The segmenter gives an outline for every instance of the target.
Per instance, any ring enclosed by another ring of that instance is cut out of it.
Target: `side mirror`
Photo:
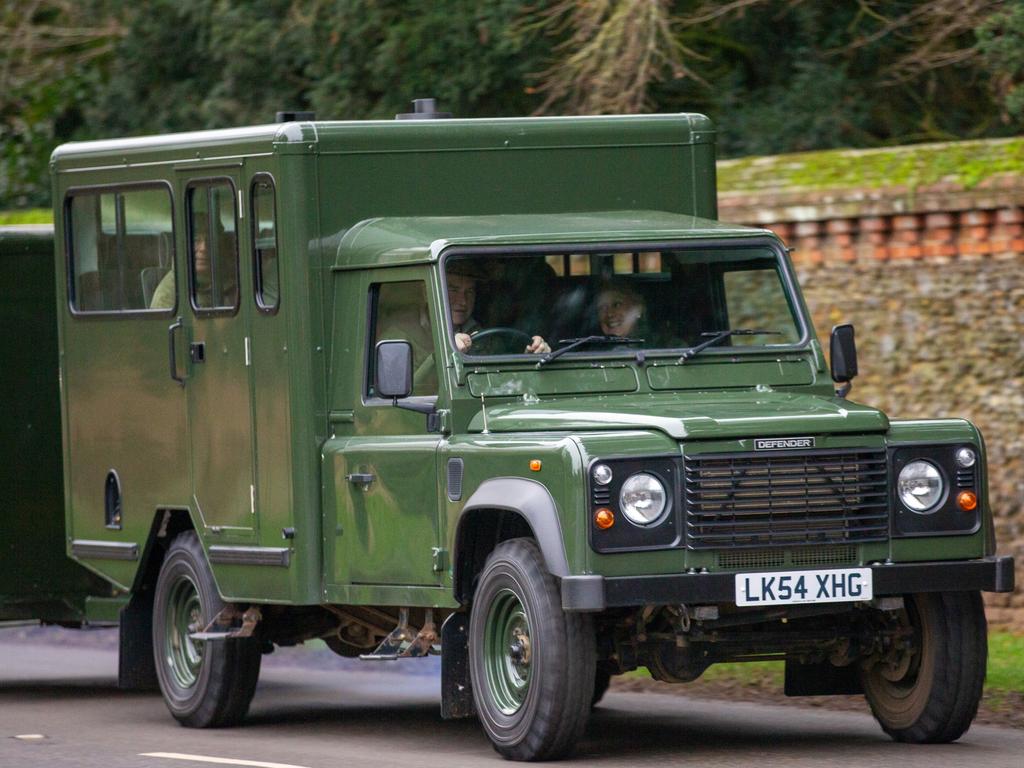
[[[854,326],[850,324],[843,324],[833,327],[830,339],[830,356],[831,376],[834,382],[846,385],[836,392],[844,398],[850,389],[850,382],[858,373]]]
[[[413,389],[412,376],[412,349],[410,343],[404,340],[383,340],[377,343],[375,350],[375,372],[374,383],[376,395],[381,398],[402,399],[409,397]]]

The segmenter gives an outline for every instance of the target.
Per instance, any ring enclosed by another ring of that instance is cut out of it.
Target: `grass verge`
[[[45,224],[52,223],[52,211],[48,209],[43,209],[28,209],[22,210],[0,211],[0,225],[35,224]]]
[[[868,712],[862,696],[829,696],[798,698],[784,697],[784,662],[716,663],[697,680],[689,684],[674,685],[657,682],[651,679],[646,669],[640,669],[614,680],[613,685],[618,690],[655,692],[698,697],[816,707],[830,709]],[[989,655],[985,687],[976,722],[1021,728],[1024,722],[1024,635],[993,630],[989,635]]]

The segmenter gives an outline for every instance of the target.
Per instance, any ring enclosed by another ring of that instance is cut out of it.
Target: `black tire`
[[[253,638],[207,641],[193,641],[187,638],[188,630],[197,627],[200,632],[224,607],[196,534],[191,530],[177,536],[168,548],[156,585],[153,612],[153,645],[158,682],[166,704],[171,713],[183,726],[201,728],[230,726],[240,723],[244,718],[254,694],[260,670],[261,652],[258,642]]]
[[[976,714],[982,693],[987,661],[987,624],[981,597],[979,592],[956,592],[952,593],[925,593],[905,596],[905,622],[913,631],[913,651],[889,665],[879,664],[861,673],[864,690],[873,714],[885,732],[896,741],[912,743],[944,743],[955,741],[967,731]]]
[[[590,615],[563,612],[558,581],[549,574],[540,551],[532,539],[514,539],[500,543],[487,560],[477,586],[470,615],[469,642],[472,687],[478,716],[496,751],[508,759],[528,761],[557,759],[569,755],[584,731],[591,707],[596,661],[594,629]]]
[[[595,672],[595,677],[593,693],[591,700],[591,707],[594,707],[602,700],[610,685],[612,674],[608,671],[599,666]]]

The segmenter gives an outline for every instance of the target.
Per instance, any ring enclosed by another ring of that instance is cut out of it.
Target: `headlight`
[[[945,490],[943,478],[936,466],[929,462],[920,460],[909,462],[900,472],[897,481],[898,494],[901,502],[910,510],[917,513],[925,513],[935,508],[943,498]]]
[[[623,483],[620,494],[620,507],[622,512],[631,523],[640,526],[651,526],[661,521],[667,509],[668,494],[665,487],[661,481],[652,474],[641,472],[631,476]]]

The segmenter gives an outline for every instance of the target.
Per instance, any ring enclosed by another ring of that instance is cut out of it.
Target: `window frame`
[[[171,268],[177,282],[177,250],[176,201],[172,184],[164,179],[71,186],[65,191],[62,205],[65,279],[68,312],[75,319],[138,317],[173,317],[178,309],[178,297],[176,291],[172,308],[145,308],[110,310],[81,310],[76,305],[75,266],[74,237],[72,211],[73,199],[78,196],[112,194],[152,189],[161,189],[167,192],[170,205],[170,250]],[[117,236],[122,236],[123,218],[123,205],[118,215]]]
[[[391,280],[383,279],[379,276],[371,276],[366,288],[366,341],[364,347],[364,363],[361,376],[360,397],[362,405],[368,407],[393,406],[392,400],[371,394],[371,383],[375,370],[375,355],[380,288],[384,285],[392,285],[402,283],[420,283],[423,287],[423,294],[430,322],[430,337],[434,347],[433,353],[437,354],[441,351],[436,348],[436,329],[431,310],[430,293],[431,281],[426,274],[419,277],[403,277]],[[440,395],[442,376],[438,365],[438,391],[432,394],[410,395],[406,400],[418,402],[437,403]]]
[[[198,317],[233,317],[239,313],[242,302],[239,211],[238,196],[238,189],[232,176],[211,176],[191,179],[186,183],[184,205],[186,245],[186,262],[188,282],[188,300],[194,315]],[[191,194],[198,188],[207,189],[224,184],[225,181],[231,190],[232,207],[235,226],[235,277],[237,289],[235,302],[233,306],[198,307],[196,303],[196,286],[195,286]]]
[[[251,253],[252,283],[254,304],[260,313],[271,316],[277,314],[280,310],[282,297],[281,282],[281,259],[277,202],[276,182],[272,174],[268,172],[258,172],[252,176],[249,187],[249,202]],[[258,253],[257,244],[258,234],[257,230],[258,224],[256,212],[256,196],[254,192],[256,185],[264,181],[269,183],[273,196],[274,224],[274,234],[278,288],[278,296],[276,304],[272,306],[265,305],[262,300],[263,276],[262,264]]]

